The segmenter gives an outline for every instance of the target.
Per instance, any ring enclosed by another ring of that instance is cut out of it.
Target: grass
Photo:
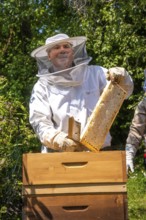
[[[135,158],[135,172],[129,174],[127,184],[128,203],[128,214],[129,220],[146,220],[146,169],[144,168],[143,159],[143,150],[141,150],[137,155]]]

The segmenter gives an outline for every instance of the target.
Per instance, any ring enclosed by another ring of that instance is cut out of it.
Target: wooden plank
[[[68,136],[71,140],[72,139],[76,141],[80,141],[81,126],[81,123],[77,121],[74,121],[76,120],[72,117],[70,117],[69,120],[68,125],[69,123],[68,130]]]
[[[105,88],[103,92],[90,117],[88,121],[86,126],[81,135],[80,141],[81,143],[92,151],[96,152],[100,150],[100,149],[103,145],[106,137],[116,116],[117,115],[126,96],[126,92],[117,84],[114,84],[110,81]]]
[[[125,151],[102,151],[98,153],[88,152],[69,152],[44,154],[38,153],[23,154],[23,185],[31,185],[52,184],[87,183],[119,183],[126,182],[127,178],[126,172]]]
[[[28,186],[24,186],[22,190],[22,195],[24,196],[35,195],[39,195],[58,194],[68,194],[87,193],[109,193],[122,192],[126,192],[127,191],[126,186],[127,185],[122,183],[120,184],[72,184],[48,185],[43,185],[37,186],[39,185]]]
[[[73,220],[82,220],[80,219],[89,220],[95,220],[99,219],[106,220],[110,219],[111,220],[127,220],[127,212],[126,203],[127,199],[126,195],[118,193],[114,194],[98,194],[100,195],[95,194],[79,195],[57,196],[46,196],[30,197],[25,200],[25,204],[24,211],[26,218],[23,220],[30,219],[38,219],[47,220],[45,219],[62,220],[68,219]]]

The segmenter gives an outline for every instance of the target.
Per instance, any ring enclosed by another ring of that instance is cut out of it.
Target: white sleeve
[[[100,75],[101,87],[100,85],[101,89],[101,94],[103,91],[103,90],[105,87],[107,83],[106,74],[108,70],[105,68],[100,66],[100,69],[103,71],[100,71]]]
[[[47,141],[50,142],[50,147],[52,144],[52,140],[53,138],[58,132],[54,127],[53,121],[51,120],[52,118],[52,114],[49,102],[49,98],[46,89],[47,88],[38,81],[35,85],[32,91],[32,92],[29,105],[29,121],[35,132],[42,143],[46,142],[45,141],[45,137],[47,136]]]

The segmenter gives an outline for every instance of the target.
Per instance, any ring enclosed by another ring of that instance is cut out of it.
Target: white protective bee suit
[[[42,146],[41,152],[45,152],[52,151],[52,141],[55,135],[62,131],[67,134],[68,132],[68,120],[70,116],[73,116],[75,120],[79,121],[81,124],[81,133],[86,125],[88,119],[92,112],[107,82],[106,77],[107,69],[100,66],[93,65],[89,65],[91,58],[87,54],[85,46],[85,42],[82,43],[74,47],[74,64],[71,68],[64,70],[56,72],[53,71],[52,66],[47,57],[47,56],[40,57],[36,56],[38,67],[38,73],[37,75],[39,78],[33,88],[29,106],[30,108],[29,117],[30,123],[41,142]],[[127,92],[127,97],[132,93],[133,89],[133,83],[131,78],[127,72],[125,71],[124,81],[121,81],[124,85]],[[111,138],[110,134],[108,134],[103,147],[111,145]],[[44,146],[46,136],[49,144],[49,148]],[[101,131],[98,129],[97,133]]]

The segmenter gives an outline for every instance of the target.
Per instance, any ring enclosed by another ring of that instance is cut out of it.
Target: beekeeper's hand
[[[134,162],[133,161],[136,153],[136,149],[134,145],[128,144],[126,144],[126,149],[125,147],[126,153],[126,162],[127,174],[129,170],[132,172],[134,172]]]
[[[119,84],[121,88],[123,88],[126,92],[127,93],[125,97],[125,99],[129,97],[132,94],[134,86],[133,81],[130,75],[129,74],[124,68],[120,67],[112,67],[114,68],[110,68],[107,73],[107,80],[110,80],[114,83],[112,84],[116,83]]]
[[[114,68],[110,68],[107,73],[107,80],[110,80],[114,83],[118,83],[119,85],[121,81],[122,82],[125,77],[126,71],[124,68],[120,67],[112,67]]]
[[[53,148],[54,150],[63,151],[71,152],[76,151],[80,151],[82,147],[80,143],[73,140],[67,137],[67,134],[63,132],[58,133],[54,138],[53,141]]]

